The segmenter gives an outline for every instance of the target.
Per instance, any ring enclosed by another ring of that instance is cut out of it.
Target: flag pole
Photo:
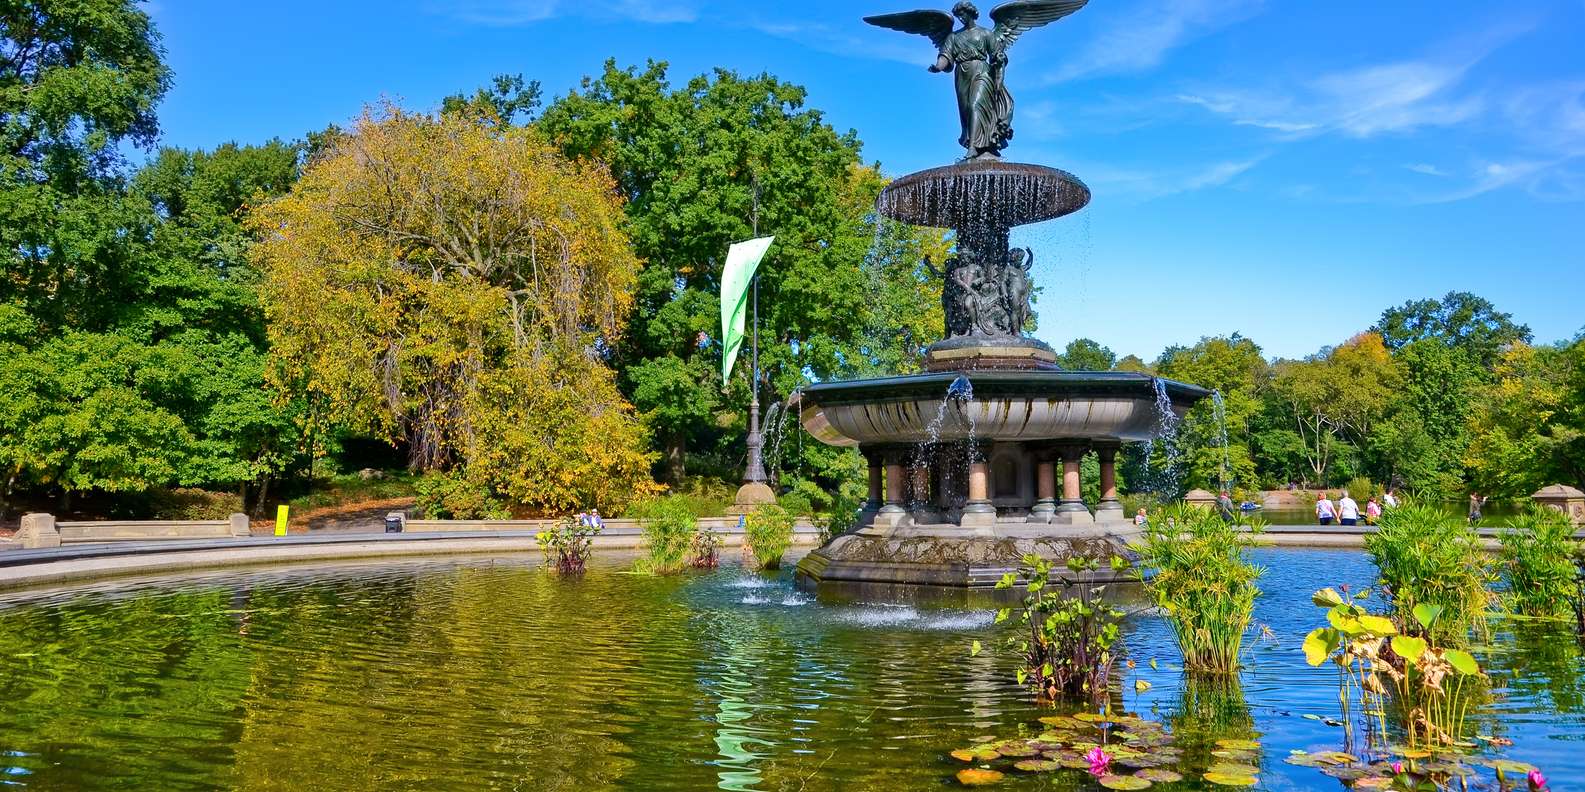
[[[759,395],[760,387],[758,290],[759,278],[757,269],[752,283],[753,295],[753,323],[752,378],[749,434],[747,440],[747,464],[743,481],[747,483],[764,483],[767,479],[763,464],[763,438],[760,427],[760,408]],[[754,238],[758,238],[758,218],[759,186],[757,176],[753,176],[754,198],[752,221]]]

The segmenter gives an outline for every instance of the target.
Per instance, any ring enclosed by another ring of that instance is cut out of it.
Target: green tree
[[[1465,458],[1478,491],[1497,497],[1523,497],[1552,482],[1585,485],[1585,401],[1582,397],[1582,369],[1585,365],[1585,344],[1578,342],[1569,347],[1532,347],[1518,343],[1500,357],[1495,372],[1495,382],[1478,395],[1470,413],[1470,441]]]
[[[1235,333],[1228,337],[1206,337],[1192,347],[1172,347],[1165,351],[1154,367],[1161,376],[1211,389],[1220,394],[1222,411],[1218,414],[1216,400],[1206,400],[1191,410],[1180,430],[1179,453],[1185,468],[1186,486],[1216,489],[1237,485],[1247,488],[1259,487],[1259,477],[1255,466],[1251,434],[1253,422],[1261,407],[1258,393],[1268,377],[1268,367],[1257,344]]]
[[[1089,338],[1080,338],[1072,341],[1066,346],[1064,352],[1058,356],[1057,363],[1062,369],[1070,371],[1111,371],[1117,365],[1117,356],[1108,348]]]
[[[1506,347],[1516,342],[1530,343],[1533,335],[1527,326],[1513,322],[1511,314],[1498,311],[1490,301],[1468,292],[1450,292],[1442,298],[1410,301],[1401,306],[1386,310],[1370,331],[1380,335],[1387,348],[1395,352],[1418,341],[1434,340],[1446,346],[1462,349],[1477,363],[1490,371]]]
[[[930,251],[913,231],[877,227],[872,206],[883,182],[875,169],[861,165],[857,136],[832,129],[818,112],[804,107],[805,90],[765,74],[748,78],[722,69],[673,88],[662,63],[622,70],[609,61],[602,75],[549,105],[537,123],[570,157],[607,162],[627,203],[628,229],[646,267],[639,280],[633,328],[613,352],[624,390],[662,435],[668,480],[681,483],[689,463],[714,449],[715,471],[730,476],[739,462],[749,383],[735,376],[723,395],[719,378],[719,277],[729,245],[759,233],[778,237],[760,270],[761,359],[767,407],[809,379],[851,375],[894,364],[904,371],[940,333],[939,292],[922,256]],[[835,478],[849,464],[814,472]],[[797,461],[797,466],[835,459],[821,455]]]
[[[1281,361],[1275,366],[1271,392],[1278,407],[1302,441],[1311,483],[1327,485],[1334,461],[1348,460],[1350,470],[1338,471],[1344,479],[1352,474],[1357,445],[1371,436],[1372,429],[1388,412],[1402,380],[1401,370],[1386,349],[1380,336],[1367,332],[1319,356],[1303,361]]]

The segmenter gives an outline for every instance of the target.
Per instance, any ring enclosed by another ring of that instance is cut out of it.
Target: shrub
[[[1005,640],[1004,646],[1017,652],[1022,661],[1017,673],[1018,684],[1030,687],[1041,703],[1052,703],[1060,700],[1098,702],[1108,697],[1116,656],[1112,650],[1120,635],[1118,622],[1125,614],[1103,602],[1104,586],[1091,586],[1077,581],[1100,566],[1097,560],[1071,557],[1066,565],[1074,580],[1064,580],[1046,559],[1034,554],[1023,557],[1019,571],[1007,573],[998,583],[996,589],[1012,589],[1022,580],[1025,593],[1020,607],[999,609],[995,622],[1006,622],[1017,612],[1017,631]],[[1114,568],[1122,568],[1126,563],[1114,557],[1111,562]],[[1076,589],[1077,594],[1066,593],[1070,585]]]
[[[819,541],[822,546],[829,543],[833,539],[851,532],[856,528],[861,505],[859,501],[839,493],[833,499],[828,513],[817,516],[814,521],[816,528],[820,531]]]
[[[745,518],[745,552],[760,569],[779,569],[783,556],[792,543],[794,531],[795,517],[784,508],[773,503],[759,507]]]
[[[1439,607],[1442,613],[1434,626],[1434,639],[1463,641],[1471,628],[1486,628],[1485,612],[1491,598],[1486,586],[1490,577],[1476,531],[1462,518],[1450,515],[1434,504],[1406,502],[1383,513],[1378,531],[1365,535],[1365,545],[1380,572],[1380,585],[1392,601],[1400,630],[1418,634],[1431,628],[1421,628],[1413,618],[1414,609],[1422,603]]]
[[[1523,615],[1541,617],[1561,617],[1569,614],[1576,589],[1577,568],[1573,559],[1578,544],[1573,540],[1574,527],[1565,515],[1553,509],[1533,506],[1529,511],[1508,521],[1508,529],[1500,534],[1502,564],[1510,587],[1510,595],[1515,610]]]
[[[156,518],[181,521],[198,520],[224,520],[234,513],[240,513],[244,510],[242,497],[236,493],[215,492],[196,488],[179,488],[167,491],[162,490],[151,493],[150,500],[151,511]]]
[[[714,528],[701,524],[697,529],[691,541],[690,548],[690,565],[697,569],[716,569],[719,564],[719,552],[723,542],[721,536]]]
[[[419,511],[430,519],[454,519],[463,520],[486,519],[509,519],[512,515],[506,505],[496,497],[488,486],[474,481],[461,472],[428,474],[416,482],[416,504]]]
[[[563,575],[580,573],[585,570],[587,561],[592,555],[594,536],[600,532],[600,526],[579,517],[564,518],[554,528],[539,532],[536,537],[549,567]]]
[[[736,489],[718,480],[692,479],[668,494],[642,499],[628,506],[623,512],[624,516],[641,520],[656,514],[658,509],[664,509],[663,503],[678,503],[696,518],[722,517],[735,498]]]
[[[1264,570],[1247,562],[1243,552],[1261,528],[1257,522],[1250,531],[1229,523],[1208,508],[1193,506],[1172,506],[1153,517],[1137,549],[1141,556],[1141,567],[1155,570],[1155,576],[1145,581],[1147,593],[1165,613],[1176,634],[1186,669],[1214,673],[1235,673],[1238,667],[1243,635],[1250,623],[1255,599],[1260,592],[1256,582]]]
[[[685,500],[665,498],[657,501],[647,509],[647,516],[641,520],[646,555],[635,562],[635,571],[645,574],[670,574],[680,571],[686,563],[698,529],[698,521]]]

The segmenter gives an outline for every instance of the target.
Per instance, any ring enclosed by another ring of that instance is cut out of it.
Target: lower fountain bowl
[[[1160,393],[1165,391],[1174,413],[1180,417],[1211,392],[1198,387],[1131,372],[1078,372],[1032,370],[944,372],[872,380],[825,383],[803,389],[799,415],[807,431],[823,442],[838,446],[932,443],[971,440],[984,441],[1087,440],[1142,442],[1154,439],[1161,420]],[[962,378],[972,390],[972,398],[947,400],[948,389],[963,388]]]

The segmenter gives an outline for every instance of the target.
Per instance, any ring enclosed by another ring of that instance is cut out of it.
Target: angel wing
[[[912,11],[865,17],[864,21],[873,25],[903,32],[928,36],[938,49],[943,46],[946,38],[953,32],[955,23],[951,15],[942,11],[928,10]]]
[[[1001,4],[991,11],[990,16],[995,23],[994,33],[1004,51],[1013,45],[1023,33],[1059,20],[1077,11],[1086,5],[1089,0],[1014,0]]]

